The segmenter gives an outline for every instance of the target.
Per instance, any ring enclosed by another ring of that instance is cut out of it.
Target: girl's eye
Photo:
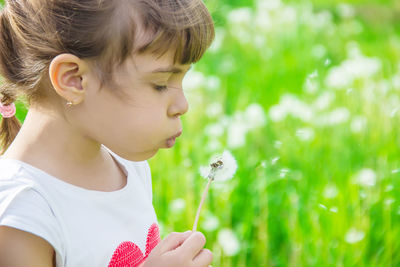
[[[163,91],[167,89],[167,86],[161,85],[154,85],[154,89],[156,89],[158,91]]]

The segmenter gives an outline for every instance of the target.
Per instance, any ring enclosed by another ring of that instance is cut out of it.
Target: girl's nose
[[[169,105],[168,114],[171,117],[177,117],[181,116],[187,112],[188,111],[189,105],[187,100],[182,89],[177,89],[173,95],[173,99],[170,106]]]

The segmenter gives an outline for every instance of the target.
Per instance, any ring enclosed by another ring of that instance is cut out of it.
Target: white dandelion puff
[[[330,185],[326,186],[324,190],[323,195],[326,199],[334,199],[338,194],[338,190],[336,186],[334,185]]]
[[[175,199],[171,202],[170,207],[171,212],[175,213],[179,213],[183,211],[186,206],[185,200],[180,198],[176,199]]]
[[[348,121],[350,117],[350,111],[345,107],[340,107],[326,114],[324,114],[320,116],[316,119],[316,124],[322,126],[333,126],[339,124],[344,123]]]
[[[207,214],[209,215],[206,215],[205,219],[202,225],[202,228],[207,231],[209,232],[214,231],[218,228],[220,224],[219,220],[216,216],[212,214]]]
[[[349,229],[345,236],[345,239],[347,243],[352,244],[359,242],[363,239],[365,235],[364,232],[355,228],[350,228],[352,229]]]
[[[213,123],[215,124],[210,124],[206,126],[204,131],[207,136],[215,138],[219,137],[223,135],[225,130],[223,126],[222,125],[218,123]]]
[[[356,175],[354,179],[355,183],[361,186],[367,187],[371,187],[375,185],[376,183],[377,177],[375,172],[371,169],[366,168],[361,170],[356,174]]]
[[[206,115],[211,118],[214,118],[218,116],[223,113],[223,108],[221,104],[222,103],[216,102],[209,104],[208,107],[206,109]]]
[[[205,85],[206,89],[210,91],[215,91],[220,88],[221,82],[219,78],[215,76],[209,76],[206,80]]]
[[[227,149],[221,154],[223,155],[214,156],[207,167],[203,166],[200,167],[199,171],[202,177],[206,178],[209,180],[203,193],[196,215],[195,221],[193,227],[193,231],[196,231],[201,209],[212,181],[216,180],[217,181],[225,181],[231,179],[234,175],[237,169],[237,164],[235,159],[231,153]]]
[[[231,123],[228,127],[227,132],[227,143],[229,148],[237,148],[242,147],[245,145],[246,141],[246,135],[248,131],[245,122],[237,120]]]
[[[237,169],[237,164],[235,159],[231,153],[226,149],[221,155],[217,155],[212,157],[208,166],[200,166],[200,172],[201,176],[205,178],[210,179],[217,181],[225,181],[231,179],[234,175]],[[224,163],[219,166],[214,165],[220,162]]]
[[[313,104],[313,106],[316,110],[320,111],[329,108],[331,104],[335,99],[336,96],[334,92],[332,91],[325,91],[319,96],[318,97]]]
[[[366,118],[362,116],[357,116],[351,121],[350,128],[353,134],[354,133],[359,133],[363,132],[366,128],[367,124],[367,118]]]
[[[189,71],[183,80],[183,88],[185,88],[185,90],[193,90],[204,87],[204,86],[206,82],[206,78],[203,73],[202,73],[198,71],[193,70]]]
[[[251,103],[246,109],[244,114],[247,125],[250,129],[254,129],[259,127],[263,127],[266,123],[266,115],[264,109],[260,104],[256,103]]]
[[[240,244],[238,239],[235,234],[231,229],[225,228],[221,229],[218,233],[217,238],[219,244],[222,248],[223,252],[228,256],[233,256],[237,254],[239,252],[240,248]]]

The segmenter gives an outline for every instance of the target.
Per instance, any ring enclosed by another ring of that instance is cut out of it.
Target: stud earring
[[[73,101],[69,101],[66,103],[67,107],[70,107],[74,104]]]

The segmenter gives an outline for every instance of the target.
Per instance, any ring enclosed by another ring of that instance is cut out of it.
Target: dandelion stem
[[[211,183],[213,179],[209,178],[208,180],[209,180],[206,187],[203,192],[202,198],[197,211],[195,221],[193,227],[193,231],[196,231],[197,229],[198,222],[200,214],[201,209],[207,194]]]

